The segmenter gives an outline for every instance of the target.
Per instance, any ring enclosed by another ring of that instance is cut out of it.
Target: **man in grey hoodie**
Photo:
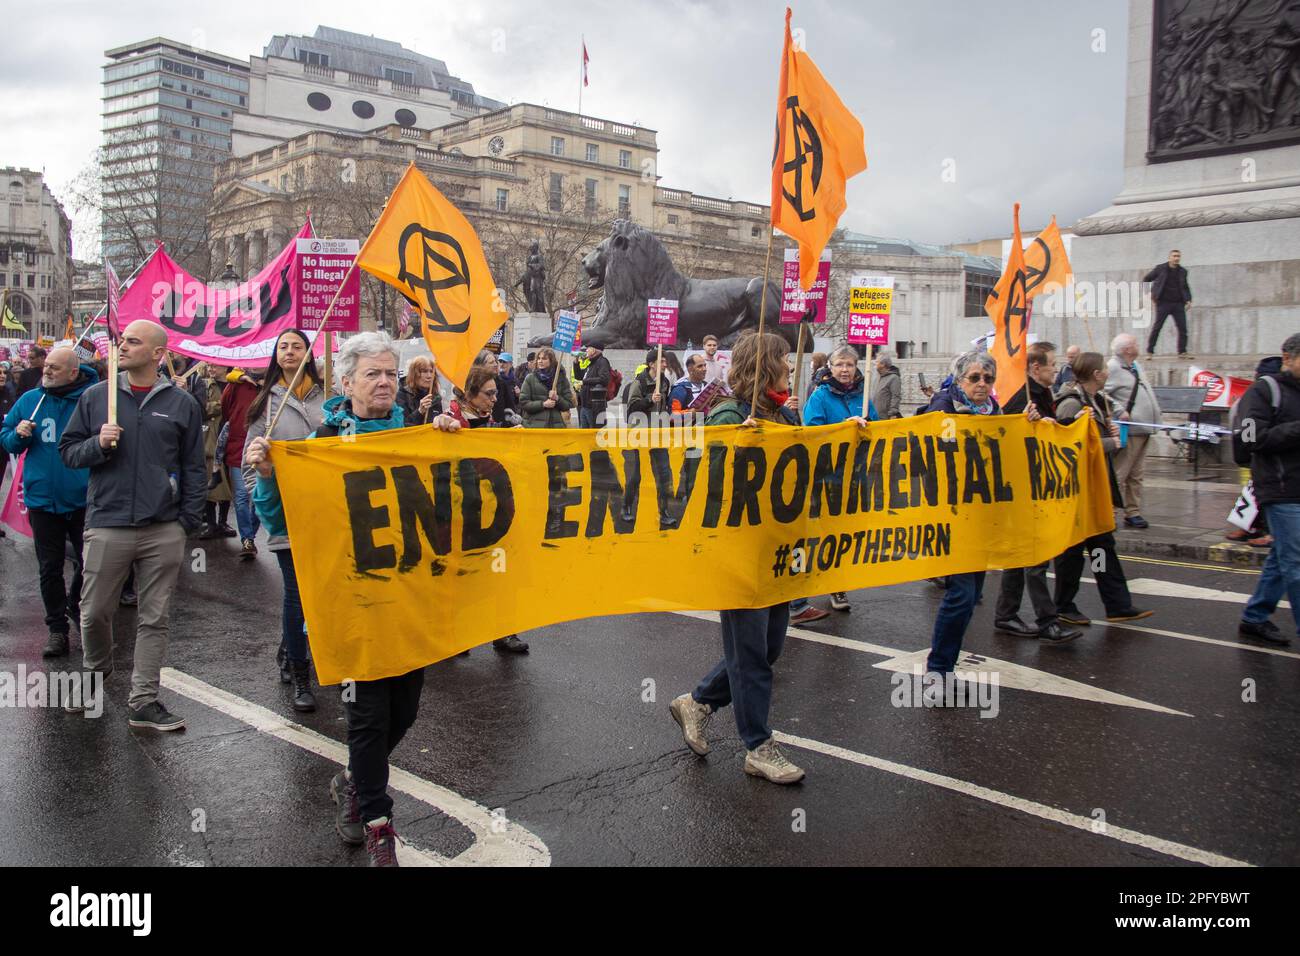
[[[207,484],[202,435],[202,412],[194,398],[157,372],[167,348],[166,330],[151,321],[137,320],[122,330],[118,380],[96,384],[83,393],[58,445],[63,461],[68,468],[90,468],[84,539],[84,582],[81,606],[81,627],[85,670],[105,676],[113,671],[113,618],[123,582],[134,564],[139,601],[128,719],[131,727],[165,730],[184,729],[184,720],[168,711],[158,698],[160,673],[166,654],[171,599],[185,551],[185,534],[200,527]],[[108,389],[115,386],[118,396],[117,422],[107,420]],[[69,710],[94,709],[82,695],[81,705],[67,704]]]

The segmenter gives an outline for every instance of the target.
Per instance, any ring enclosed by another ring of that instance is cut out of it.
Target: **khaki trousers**
[[[165,660],[169,634],[170,603],[185,552],[186,534],[178,521],[133,528],[87,528],[84,535],[84,582],[81,603],[81,625],[84,668],[104,672],[113,670],[113,618],[118,608],[121,589],[133,564],[136,570],[135,585],[138,596],[137,625],[129,706],[136,710],[158,699],[160,672]]]
[[[1127,517],[1137,516],[1141,514],[1141,508],[1145,461],[1150,435],[1135,436],[1130,434],[1125,448],[1120,449],[1116,454],[1113,462],[1120,491],[1124,501],[1124,512]]]

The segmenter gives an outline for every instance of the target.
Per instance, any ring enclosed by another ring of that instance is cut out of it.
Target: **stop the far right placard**
[[[850,292],[850,304],[847,341],[852,344],[883,345],[888,343],[894,281],[893,276],[856,276],[852,281]]]

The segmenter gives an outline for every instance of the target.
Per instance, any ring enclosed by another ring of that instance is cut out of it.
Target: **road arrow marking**
[[[1061,677],[1040,670],[982,655],[963,653],[957,663],[958,677],[971,680],[970,671],[997,672],[1001,686],[1021,690],[1082,700],[1148,710],[1155,712],[1188,717],[1193,715]],[[872,665],[877,668],[910,674],[917,668],[924,672],[929,649],[910,651],[818,633],[803,628],[789,628],[788,635],[804,640],[885,657],[885,661]],[[680,611],[674,613],[706,621],[719,622],[718,612]]]

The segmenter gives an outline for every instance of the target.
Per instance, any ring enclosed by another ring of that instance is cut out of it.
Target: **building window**
[[[298,57],[299,61],[312,66],[329,67],[329,56],[326,54],[321,54],[302,50],[298,50]]]
[[[281,191],[287,191],[288,187],[288,173],[280,175],[280,187]]]
[[[26,264],[29,266],[36,266],[36,253],[30,250],[26,252]]]
[[[550,173],[549,207],[550,211],[557,212],[561,211],[562,207],[562,196],[563,178],[562,174]]]
[[[630,214],[630,186],[626,185],[619,185],[619,192],[618,209],[619,215],[625,217]]]
[[[313,109],[319,111],[326,111],[330,109],[331,105],[331,100],[329,96],[321,92],[316,91],[309,94],[307,98],[308,105]]]
[[[667,218],[668,225],[678,225],[680,221],[679,215],[674,214],[669,214]]]
[[[384,79],[409,86],[415,86],[415,81],[414,74],[408,71],[400,70],[389,67],[384,67]]]
[[[619,167],[627,169],[631,168],[632,160],[632,155],[630,150],[619,150]]]
[[[496,209],[503,212],[507,210],[508,200],[508,190],[503,188],[496,189]]]
[[[756,238],[760,236],[761,227],[756,225],[751,228],[751,236]]]
[[[565,156],[565,144],[564,137],[552,136],[551,141],[551,154],[557,156]]]
[[[399,125],[406,128],[410,128],[415,126],[417,119],[416,115],[412,110],[402,108],[396,111],[394,115],[396,120]]]
[[[599,162],[599,145],[590,143],[586,145],[586,162],[595,163]]]
[[[597,194],[598,180],[588,178],[585,183],[585,209],[587,214],[594,214],[597,207]]]
[[[371,119],[375,114],[375,109],[373,105],[367,101],[361,100],[357,100],[352,105],[352,110],[355,115],[362,119]]]
[[[27,276],[27,286],[30,290],[35,288],[35,274],[29,273]]]

